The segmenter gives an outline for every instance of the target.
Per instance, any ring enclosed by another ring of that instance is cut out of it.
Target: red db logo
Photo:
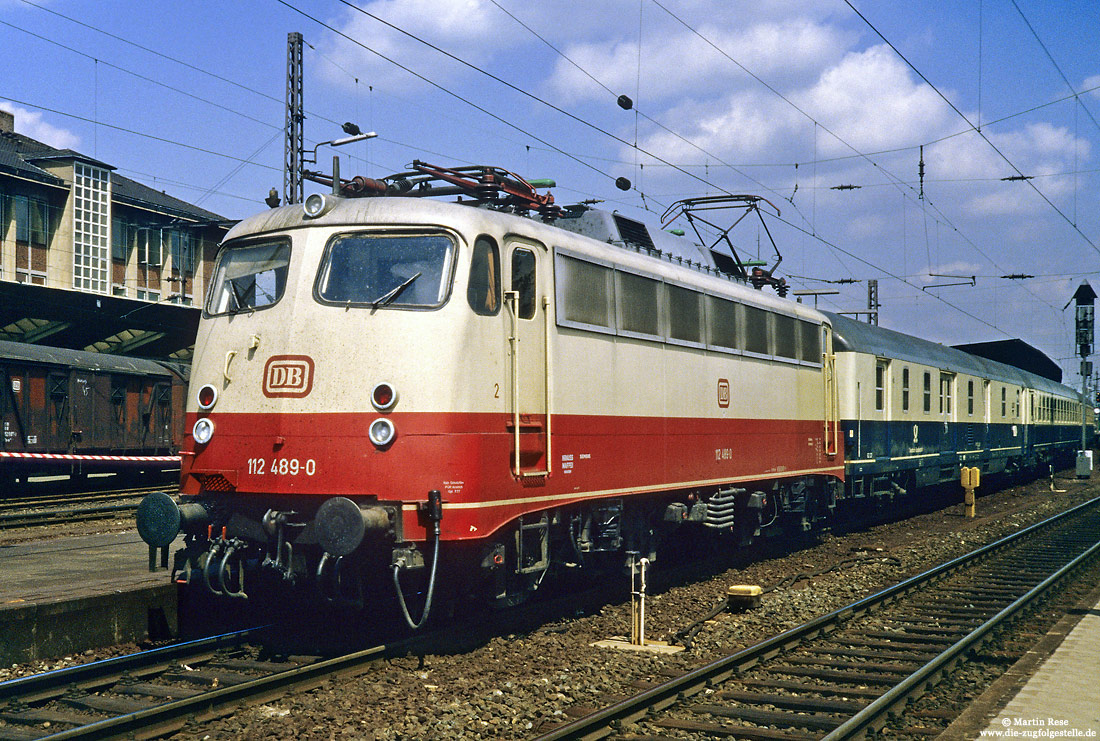
[[[728,408],[730,403],[730,392],[729,381],[726,379],[719,379],[717,392],[718,396],[718,406],[721,408]]]
[[[280,355],[271,357],[265,365],[262,390],[265,396],[272,398],[278,397],[301,398],[309,395],[312,389],[314,366],[313,358],[303,355]]]

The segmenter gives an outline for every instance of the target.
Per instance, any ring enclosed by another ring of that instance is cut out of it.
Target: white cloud
[[[1083,83],[1082,89],[1091,91],[1091,95],[1100,99],[1100,75],[1089,76]]]
[[[334,26],[357,44],[342,36],[324,42],[322,53],[343,69],[319,61],[319,71],[332,82],[349,84],[348,72],[376,88],[405,88],[413,77],[378,55],[383,55],[441,84],[453,79],[469,70],[412,38],[390,28],[364,13],[349,9]],[[487,0],[377,0],[364,6],[364,10],[407,32],[473,64],[482,64],[502,47],[510,47],[518,41],[518,33],[528,33]]]
[[[949,117],[946,105],[932,89],[914,79],[906,66],[883,44],[862,51],[849,53],[837,64],[823,71],[815,85],[795,97],[796,101],[816,119],[850,145],[861,151],[873,151],[925,141],[944,132]],[[826,136],[821,139],[820,145],[824,154],[848,154],[852,151],[841,142]]]
[[[37,140],[59,149],[78,149],[81,140],[77,135],[67,130],[52,125],[44,121],[41,113],[25,109],[0,100],[0,108],[13,114],[15,118],[14,127],[16,132]]]
[[[679,27],[657,40],[643,36],[640,60],[637,38],[614,40],[606,38],[568,45],[562,51],[569,60],[558,58],[547,86],[556,99],[569,103],[605,96],[606,92],[592,82],[578,66],[618,93],[637,95],[639,71],[642,82],[640,103],[688,96],[703,99],[731,87],[760,87],[733,60],[739,62],[762,79],[776,78],[772,82],[786,81],[815,71],[821,63],[839,58],[850,39],[846,32],[799,17],[778,21],[770,21],[732,30],[703,26],[698,35]]]

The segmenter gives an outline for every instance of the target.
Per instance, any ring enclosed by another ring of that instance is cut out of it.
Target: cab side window
[[[523,319],[533,319],[536,309],[536,268],[535,255],[531,250],[524,248],[517,248],[512,252],[511,273],[511,290],[518,293],[517,316]]]
[[[501,301],[500,260],[497,245],[488,237],[478,237],[473,248],[467,294],[468,303],[476,314],[488,316],[496,315],[499,311]]]

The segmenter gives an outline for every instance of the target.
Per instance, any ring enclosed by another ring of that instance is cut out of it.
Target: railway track
[[[262,644],[268,625],[36,675],[0,683],[0,741],[28,741],[39,739],[153,738],[180,730],[187,722],[199,722],[224,715],[244,701],[260,701],[293,690],[307,688],[335,675],[355,672],[381,657],[412,650],[419,638],[382,645],[333,658],[308,655],[272,655]]]
[[[998,630],[1081,566],[1100,555],[1100,499],[1096,499],[770,639],[665,682],[635,686],[642,692],[610,704],[540,736],[537,740],[658,738],[671,729],[698,733],[705,737],[731,737],[763,741],[860,738],[881,728],[892,713],[897,713]]]
[[[142,497],[153,491],[163,491],[166,487],[162,485],[117,490],[14,497],[0,499],[0,530],[65,522],[97,520],[135,512]]]

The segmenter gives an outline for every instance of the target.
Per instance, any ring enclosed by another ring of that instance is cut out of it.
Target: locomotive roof
[[[1076,398],[1078,394],[1072,388],[1019,368],[975,355],[947,346],[862,322],[829,312],[824,312],[833,326],[836,350],[872,354],[887,358],[909,361],[946,370],[1024,386],[1054,394]]]
[[[457,219],[490,218],[504,220],[513,219],[526,226],[536,225],[540,228],[556,228],[629,249],[646,251],[687,264],[692,263],[703,268],[715,269],[715,264],[709,250],[687,238],[675,235],[618,213],[585,206],[569,207],[561,217],[545,222],[535,218],[459,203],[422,198],[396,196],[357,198],[348,198],[326,195],[333,206],[319,217],[307,218],[300,204],[278,207],[252,216],[242,221],[227,234],[226,240],[249,234],[314,226],[373,225],[388,223],[455,223]],[[415,212],[416,219],[409,218]]]
[[[164,363],[147,359],[51,347],[27,343],[0,341],[0,360],[50,365],[99,372],[133,375],[170,377],[174,375],[186,380],[189,371],[186,365]]]

